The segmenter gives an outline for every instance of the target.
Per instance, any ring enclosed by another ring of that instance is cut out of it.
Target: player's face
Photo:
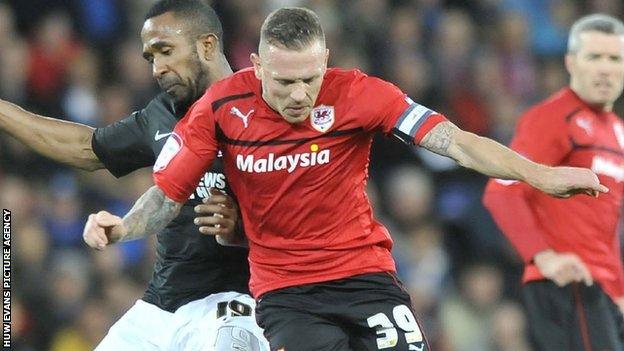
[[[590,104],[606,110],[611,110],[613,104],[621,94],[624,87],[624,37],[595,31],[581,33],[579,50],[575,53],[568,54],[566,58],[566,65],[571,77],[571,87],[583,100]]]
[[[299,123],[307,119],[318,97],[327,65],[328,52],[323,41],[317,41],[303,49],[297,51],[261,43],[259,55],[252,54],[251,58],[257,77],[262,80],[263,99],[289,123]]]
[[[153,75],[161,88],[173,97],[177,105],[188,105],[201,96],[207,87],[208,83],[208,69],[200,61],[195,44],[189,37],[189,32],[184,23],[171,12],[148,19],[144,24],[141,33],[143,45],[143,56],[152,66]]]

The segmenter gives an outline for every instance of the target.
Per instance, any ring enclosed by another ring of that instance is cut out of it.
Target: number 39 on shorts
[[[393,308],[393,317],[397,325],[395,326],[385,313],[378,313],[368,318],[367,320],[369,327],[374,328],[378,336],[377,341],[378,350],[395,347],[399,341],[399,334],[396,327],[397,327],[404,332],[404,336],[409,347],[409,350],[419,351],[424,348],[423,335],[417,322],[410,308],[405,305],[398,305]]]

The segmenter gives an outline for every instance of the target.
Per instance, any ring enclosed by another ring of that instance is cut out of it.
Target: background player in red
[[[392,348],[404,350],[427,350],[425,340],[410,308],[410,298],[396,278],[391,252],[392,242],[386,229],[372,218],[372,211],[365,192],[369,151],[373,134],[380,131],[454,159],[461,164],[487,174],[509,179],[520,179],[552,195],[566,197],[578,192],[595,193],[608,191],[590,170],[567,167],[547,167],[530,161],[495,142],[460,130],[441,115],[413,101],[392,84],[354,70],[326,69],[328,55],[323,32],[316,14],[303,8],[283,8],[271,14],[262,27],[259,53],[250,56],[255,69],[243,70],[215,84],[191,108],[163,149],[154,167],[156,185],[143,195],[127,215],[99,228],[90,228],[98,235],[152,231],[164,226],[177,212],[199,174],[214,161],[218,148],[223,151],[224,168],[240,204],[250,248],[251,291],[259,301],[257,318],[274,350],[366,350]]]
[[[624,84],[624,25],[617,19],[604,15],[591,15],[578,20],[569,33],[568,52],[565,62],[571,78],[569,86],[532,108],[521,117],[511,148],[534,161],[555,166],[574,166],[591,168],[610,189],[609,193],[598,198],[580,197],[565,201],[550,198],[521,183],[490,179],[484,197],[484,202],[499,226],[526,262],[523,291],[529,316],[529,327],[539,350],[624,350],[622,316],[615,303],[624,311],[624,279],[618,227],[621,212],[624,175],[624,125],[612,111],[615,100],[621,95]]]

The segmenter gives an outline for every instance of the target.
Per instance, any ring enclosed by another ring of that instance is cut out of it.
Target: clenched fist
[[[98,250],[103,250],[108,245],[116,242],[122,239],[128,233],[124,226],[121,218],[106,211],[101,211],[96,214],[90,214],[84,228],[83,235],[83,240],[91,247]]]

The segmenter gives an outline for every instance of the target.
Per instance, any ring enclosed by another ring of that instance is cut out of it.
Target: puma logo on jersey
[[[624,181],[624,167],[608,159],[598,156],[594,156],[592,163],[591,170],[597,174],[601,174],[613,178],[618,182]]]
[[[172,134],[172,132],[160,134],[160,132],[158,129],[157,131],[154,138],[155,141],[158,141],[167,137]]]
[[[249,116],[255,111],[253,109],[248,112],[247,114],[243,114],[237,107],[232,107],[230,111],[230,114],[232,114],[242,119],[245,128],[249,127],[248,126],[248,120]]]
[[[291,173],[299,167],[307,167],[326,164],[330,162],[330,150],[326,149],[319,152],[314,151],[312,152],[281,156],[277,156],[273,153],[269,153],[268,158],[260,158],[256,159],[253,155],[249,155],[245,156],[241,155],[237,155],[236,162],[237,168],[242,171],[252,173],[262,173],[285,170],[289,173]]]
[[[591,121],[587,118],[579,118],[576,120],[576,124],[581,128],[584,129],[587,134],[590,135],[593,133],[593,129]]]

